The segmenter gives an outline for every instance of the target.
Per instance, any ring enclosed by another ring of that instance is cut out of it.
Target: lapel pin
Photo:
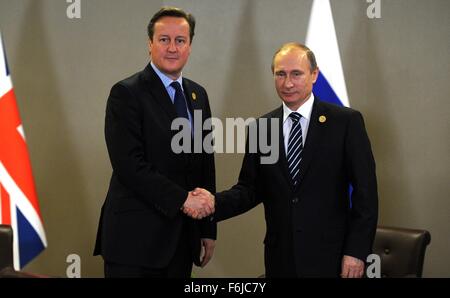
[[[326,116],[322,115],[319,117],[319,122],[322,123],[326,122],[327,118],[326,120]]]
[[[196,100],[197,98],[195,91],[194,93],[193,91],[191,95],[193,100]]]

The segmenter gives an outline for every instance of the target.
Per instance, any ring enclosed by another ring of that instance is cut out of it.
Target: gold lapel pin
[[[194,93],[193,91],[191,95],[193,100],[196,100],[197,98],[195,91]]]
[[[326,116],[322,115],[319,117],[319,122],[322,123],[326,122],[327,118],[326,120]]]

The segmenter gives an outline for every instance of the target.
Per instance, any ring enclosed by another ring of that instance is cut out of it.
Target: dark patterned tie
[[[299,171],[301,158],[301,154],[303,149],[302,130],[300,120],[302,116],[296,112],[292,112],[289,116],[292,121],[292,125],[288,141],[288,150],[287,157],[289,170],[291,179],[294,186],[298,183]]]
[[[187,111],[187,108],[185,98],[182,90],[180,84],[176,81],[175,81],[170,84],[175,90],[174,103],[177,113],[178,117],[183,117],[187,119],[189,119]]]

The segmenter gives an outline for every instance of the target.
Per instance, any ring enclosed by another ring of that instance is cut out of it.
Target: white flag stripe
[[[8,92],[12,89],[12,82],[10,76],[8,76],[2,79],[0,77],[0,99]],[[3,60],[3,58],[0,59],[1,60]]]
[[[312,6],[306,39],[306,45],[314,52],[320,72],[326,79],[344,106],[349,106],[349,101],[339,51],[335,28],[333,20],[331,8],[329,0],[314,0]]]
[[[9,174],[1,161],[0,162],[0,181],[10,196],[11,206],[14,205],[18,207],[22,213],[28,220],[30,224],[36,232],[40,238],[44,246],[47,247],[47,242],[44,230],[43,225],[39,216],[29,201],[21,190],[16,184]]]
[[[25,139],[26,141],[25,135],[22,124],[20,124],[17,128],[18,133],[21,135],[25,142]]]
[[[6,73],[6,63],[5,59],[6,55],[5,55],[3,47],[1,43],[2,43],[2,35],[0,31],[0,98],[10,90],[12,89],[12,83],[10,78]]]
[[[13,228],[13,265],[15,270],[20,270],[20,257],[19,244],[19,240],[18,229]],[[11,226],[13,227],[17,227],[17,213],[16,206],[13,202],[12,196],[10,194],[10,208]],[[0,161],[0,167],[4,167],[3,166]],[[1,182],[1,178],[0,176],[0,180]]]
[[[2,194],[1,189],[2,185],[0,181],[0,223],[3,223],[2,218]]]

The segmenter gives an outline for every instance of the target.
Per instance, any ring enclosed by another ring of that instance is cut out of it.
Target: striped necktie
[[[183,117],[187,119],[189,119],[187,111],[187,107],[184,95],[180,85],[177,81],[175,81],[170,84],[175,90],[174,103],[177,113],[178,117]]]
[[[299,171],[302,150],[303,150],[302,130],[300,120],[302,116],[296,112],[292,112],[289,116],[292,121],[292,125],[288,141],[288,152],[287,154],[288,166],[291,179],[294,186],[298,183]]]

